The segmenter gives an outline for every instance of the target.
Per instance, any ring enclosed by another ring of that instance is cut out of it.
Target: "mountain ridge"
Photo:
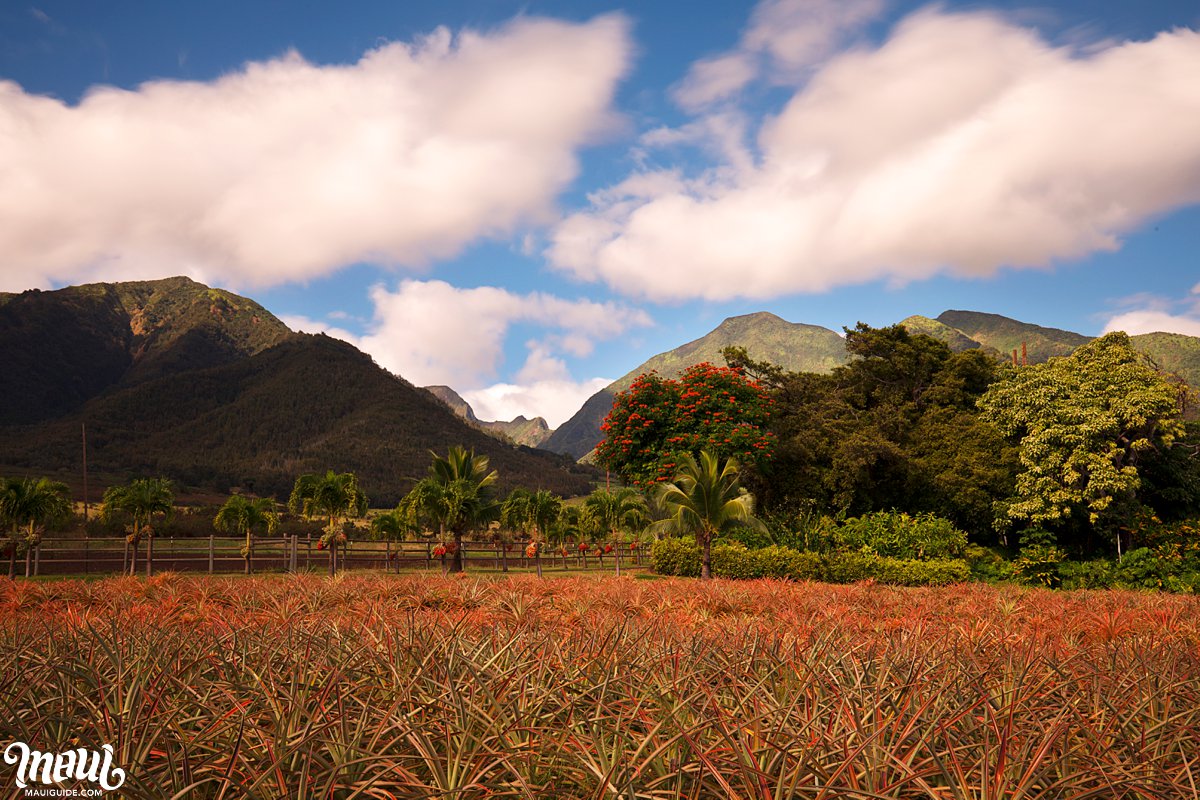
[[[390,506],[429,469],[430,453],[459,443],[489,457],[502,486],[541,486],[568,496],[588,492],[596,474],[552,453],[505,443],[466,423],[432,395],[377,366],[368,354],[328,336],[293,333],[254,302],[182,278],[134,285],[94,284],[72,291],[22,293],[0,304],[0,350],[12,364],[0,385],[0,407],[11,408],[28,386],[46,378],[57,387],[71,387],[80,358],[61,366],[52,359],[71,350],[105,356],[65,405],[0,421],[0,473],[51,474],[80,468],[80,426],[87,425],[89,468],[118,480],[160,474],[184,484],[225,491],[234,486],[286,498],[297,475],[329,469],[356,472],[371,500]],[[55,336],[55,323],[67,326]]]
[[[792,371],[827,372],[848,360],[842,337],[828,329],[802,323],[791,323],[767,311],[727,318],[707,335],[652,357],[587,400],[577,413],[558,428],[543,447],[581,459],[601,440],[600,425],[610,410],[615,393],[625,390],[639,374],[653,370],[671,378],[698,361],[722,362],[720,347],[734,345],[745,346],[753,359],[769,361]],[[1041,363],[1052,357],[1067,355],[1093,338],[1067,330],[1027,323],[998,314],[961,310],[946,310],[935,319],[914,314],[901,321],[911,332],[929,335],[946,343],[953,350],[980,349],[998,359],[1011,360],[1014,349],[1020,354],[1023,345],[1029,363]],[[1130,336],[1135,348],[1149,356],[1166,371],[1176,373],[1194,387],[1200,386],[1200,339],[1179,334],[1152,333]],[[816,359],[804,350],[817,343]],[[763,327],[772,333],[764,337],[760,332]]]
[[[482,430],[519,445],[539,447],[549,439],[553,432],[543,417],[537,416],[530,419],[521,414],[509,421],[492,421],[480,420],[468,402],[451,387],[444,385],[433,385],[423,387],[446,405],[458,415]]]

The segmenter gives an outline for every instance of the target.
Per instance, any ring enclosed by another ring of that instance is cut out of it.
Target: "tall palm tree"
[[[136,551],[139,541],[144,537],[146,541],[146,577],[153,575],[153,550],[154,530],[151,524],[155,516],[161,515],[165,521],[172,515],[174,495],[172,485],[168,478],[137,478],[125,486],[112,486],[107,489],[103,497],[101,513],[104,518],[109,518],[116,512],[129,513],[132,518],[131,532],[128,539],[133,549],[133,558],[130,563],[130,574],[133,574],[136,562]]]
[[[307,518],[324,517],[328,519],[327,529],[321,541],[329,551],[329,573],[332,578],[336,571],[336,552],[339,544],[344,544],[345,538],[338,525],[342,518],[356,518],[364,515],[368,507],[368,497],[358,486],[357,477],[352,473],[335,473],[331,469],[324,474],[306,474],[298,477],[288,501],[289,509],[294,513],[301,513]]]
[[[533,550],[537,575],[542,577],[541,555],[544,544],[551,530],[557,522],[562,511],[562,499],[548,490],[540,489],[535,493],[519,487],[512,492],[501,507],[501,523],[513,530],[522,530],[530,535],[530,545]]]
[[[404,509],[398,508],[379,515],[372,519],[370,527],[372,535],[375,539],[385,541],[386,549],[385,572],[391,572],[391,542],[401,542],[412,529],[408,516]],[[397,573],[400,567],[397,563]]]
[[[440,490],[439,508],[442,514],[440,522],[443,531],[448,529],[454,536],[455,547],[450,572],[463,572],[462,540],[464,534],[490,522],[499,512],[499,506],[494,500],[492,488],[498,477],[498,472],[489,469],[489,458],[485,455],[479,455],[458,445],[451,447],[444,458],[434,452],[429,477]]]
[[[562,498],[547,490],[540,489],[532,495],[530,503],[529,516],[536,538],[536,545],[535,561],[538,577],[542,576],[540,559],[543,543],[547,537],[549,532],[556,524],[562,512],[563,505]]]
[[[219,531],[246,536],[243,550],[243,556],[245,563],[245,574],[250,575],[252,571],[253,543],[254,530],[259,529],[269,535],[277,529],[279,517],[275,509],[276,504],[273,499],[265,498],[250,499],[240,495],[232,495],[218,512],[214,520],[214,527]]]
[[[723,465],[713,453],[702,451],[698,460],[689,454],[682,458],[674,482],[665,484],[660,491],[660,501],[671,513],[670,517],[651,526],[684,534],[693,534],[702,550],[701,579],[711,579],[711,543],[716,536],[734,527],[744,525],[765,531],[765,525],[754,516],[754,498],[740,486],[739,468],[735,459],[729,458]]]
[[[613,491],[598,489],[586,498],[585,505],[591,511],[599,526],[606,531],[614,545],[615,574],[620,575],[620,548],[619,535],[622,530],[631,530],[644,524],[647,514],[646,505],[640,494],[632,488],[623,487]]]
[[[18,550],[24,547],[26,563],[25,568],[26,578],[30,575],[30,554],[38,539],[38,530],[55,520],[63,518],[70,513],[69,490],[65,484],[44,478],[7,478],[0,486],[0,520],[9,531],[7,546],[9,553],[9,578],[15,577],[15,561]],[[22,526],[29,526],[23,534],[20,530]]]

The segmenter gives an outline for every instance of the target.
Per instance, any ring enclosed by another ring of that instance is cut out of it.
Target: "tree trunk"
[[[329,561],[328,565],[329,569],[329,577],[334,577],[336,573],[336,554],[337,548],[336,543],[331,542],[327,549],[329,554]]]
[[[711,536],[705,535],[702,548],[701,580],[707,580],[711,579]]]
[[[245,568],[245,575],[252,575],[252,532],[248,529],[246,533],[246,545]]]
[[[502,554],[502,573],[508,573],[507,552],[507,546],[504,542],[500,542],[500,546]]]
[[[390,539],[385,539],[385,575],[391,572],[391,544]]]
[[[150,578],[153,574],[153,547],[154,537],[152,533],[147,536],[146,574],[146,577]]]
[[[462,540],[462,532],[457,530],[454,533],[455,549],[450,568],[450,573],[460,573],[464,572]]]
[[[130,553],[129,574],[131,577],[136,574],[136,561],[138,549],[136,541],[133,545],[129,545]]]
[[[16,549],[15,539],[10,540],[10,555],[8,573],[8,579],[15,579]]]

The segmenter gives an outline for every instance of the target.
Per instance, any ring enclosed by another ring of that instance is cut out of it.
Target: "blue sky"
[[[282,3],[9,3],[0,8],[0,230],[0,291],[184,274],[252,296],[294,326],[344,336],[414,383],[450,383],[486,417],[541,414],[559,424],[594,390],[656,353],[702,335],[727,316],[761,310],[836,329],[960,307],[1094,334],[1112,328],[1200,333],[1200,8],[1191,2],[906,3],[883,0],[769,0],[698,7],[695,3],[477,2]]]

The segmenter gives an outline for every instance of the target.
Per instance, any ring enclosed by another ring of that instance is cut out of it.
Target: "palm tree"
[[[534,494],[523,488],[517,488],[511,493],[501,508],[501,524],[513,530],[520,530],[528,532],[538,577],[542,577],[541,555],[543,544],[547,540],[549,531],[556,525],[562,510],[562,499],[548,490],[540,489]]]
[[[292,513],[301,513],[307,518],[323,516],[328,518],[327,529],[321,540],[322,544],[329,549],[329,573],[332,578],[336,571],[336,547],[345,542],[345,536],[337,527],[342,518],[356,518],[364,515],[368,507],[368,498],[358,485],[357,478],[353,473],[335,473],[330,470],[323,474],[306,474],[297,478],[288,504]]]
[[[722,465],[714,454],[702,450],[698,461],[689,454],[683,456],[674,483],[665,484],[660,491],[660,502],[672,513],[669,518],[657,523],[652,527],[684,534],[693,534],[702,550],[701,579],[711,579],[711,543],[717,535],[733,527],[744,526],[765,530],[763,523],[754,516],[754,499],[739,484],[739,468],[735,459],[730,458]]]
[[[400,507],[391,511],[383,513],[371,520],[371,533],[375,539],[385,541],[386,547],[385,572],[391,572],[391,543],[402,541],[412,528],[406,511]],[[399,568],[397,563],[397,573]]]
[[[246,536],[243,550],[243,557],[245,561],[245,574],[250,575],[252,571],[253,543],[253,534],[256,529],[261,529],[268,535],[274,532],[278,526],[279,516],[275,509],[275,500],[267,498],[256,498],[252,500],[240,495],[232,495],[218,512],[214,520],[214,527],[219,531]]]
[[[533,496],[527,489],[519,487],[511,492],[501,505],[500,510],[500,522],[502,527],[515,532],[519,531],[530,535],[531,542],[530,546],[536,550],[536,542],[530,530],[532,526],[531,518],[531,503]],[[539,560],[537,573],[541,576]],[[507,561],[505,557],[505,571],[507,571]]]
[[[540,489],[531,496],[529,517],[536,537],[535,561],[538,577],[542,576],[540,558],[543,543],[561,515],[563,506],[562,499],[548,490]]]
[[[620,576],[620,560],[619,531],[639,527],[643,524],[647,514],[646,504],[638,492],[628,487],[623,487],[613,491],[597,489],[585,501],[585,507],[589,509],[600,527],[607,532],[614,545],[615,567],[616,575]]]
[[[65,484],[44,478],[8,478],[0,486],[0,520],[10,531],[7,543],[9,554],[9,578],[15,577],[15,560],[19,548],[24,547],[26,563],[25,568],[26,578],[31,574],[30,554],[39,539],[38,531],[53,521],[65,517],[70,513],[69,490]],[[27,525],[28,529],[22,537],[20,527]]]
[[[116,512],[124,512],[132,515],[132,524],[127,542],[133,546],[133,557],[130,563],[130,574],[134,574],[137,544],[144,536],[147,542],[146,559],[146,576],[153,575],[153,550],[154,530],[151,523],[155,515],[161,515],[164,519],[169,519],[173,512],[173,502],[174,496],[171,482],[167,478],[138,478],[126,486],[113,486],[108,488],[103,497],[101,515],[108,519]]]
[[[487,455],[478,455],[457,445],[450,448],[445,459],[434,453],[429,478],[436,499],[434,507],[438,514],[439,526],[443,532],[448,529],[454,536],[455,548],[450,572],[463,572],[462,539],[465,533],[489,522],[498,514],[499,508],[492,495],[492,486],[496,481],[499,473],[490,469]],[[429,486],[424,491],[431,491]]]

